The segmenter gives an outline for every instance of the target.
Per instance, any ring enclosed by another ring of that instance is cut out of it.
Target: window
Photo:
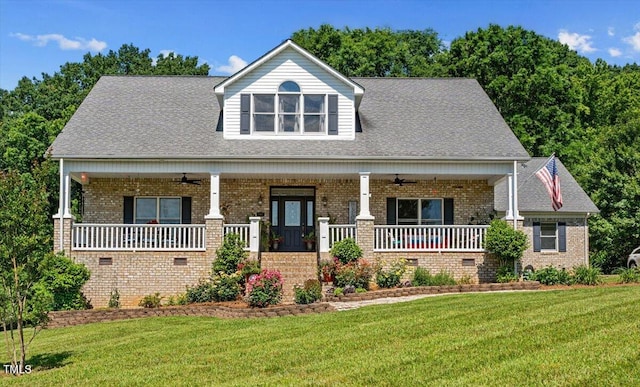
[[[303,134],[305,133],[318,134],[326,132],[326,119],[327,113],[326,102],[327,94],[302,94],[299,85],[292,81],[285,81],[279,86],[277,94],[253,94],[253,124],[254,132],[265,133]]]
[[[557,233],[557,223],[540,223],[540,246],[542,251],[558,251],[557,240],[558,242]]]
[[[137,197],[135,200],[135,223],[138,224],[156,223],[171,224],[181,224],[181,208],[182,210],[181,198],[165,197]]]
[[[397,224],[402,225],[439,225],[443,224],[443,210],[442,199],[397,199]]]
[[[534,252],[539,252],[543,251],[550,252],[566,252],[566,240],[567,226],[566,222],[552,222],[548,221],[544,222],[537,222],[533,221],[533,248]]]

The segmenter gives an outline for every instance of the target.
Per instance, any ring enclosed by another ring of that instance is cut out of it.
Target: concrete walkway
[[[461,294],[463,293],[438,293],[434,294],[424,294],[394,297],[387,297],[369,300],[355,301],[329,302],[327,303],[337,311],[353,310],[362,307],[373,305],[391,304],[395,303],[411,301],[428,297],[442,296],[446,295]],[[527,291],[525,290],[498,290],[496,291],[486,291],[481,293],[495,293],[508,292]]]

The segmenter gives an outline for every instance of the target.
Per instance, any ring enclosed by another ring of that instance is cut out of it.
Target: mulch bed
[[[578,288],[587,286],[580,285],[566,286],[562,285],[548,286],[541,286],[538,282],[532,281],[503,284],[492,283],[444,286],[412,287],[376,290],[363,293],[357,293],[338,296],[325,296],[323,301],[308,305],[287,304],[270,306],[266,308],[252,308],[242,300],[226,302],[194,304],[183,306],[165,306],[153,309],[138,308],[124,309],[99,309],[76,311],[65,311],[49,312],[51,318],[48,328],[63,327],[98,322],[160,316],[201,316],[225,318],[248,318],[285,316],[336,311],[328,302],[348,302],[370,300],[381,298],[396,297],[426,294],[445,294],[474,292],[518,290],[549,290]],[[618,284],[604,284],[598,286],[621,286]]]

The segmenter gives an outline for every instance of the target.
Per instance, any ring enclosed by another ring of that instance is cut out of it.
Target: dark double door
[[[303,240],[303,236],[314,230],[314,196],[280,196],[278,197],[272,197],[272,217],[271,221],[272,225],[272,230],[285,239],[279,244],[278,251],[306,251],[306,245]]]

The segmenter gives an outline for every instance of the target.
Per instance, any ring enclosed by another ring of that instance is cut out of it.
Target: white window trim
[[[540,222],[540,252],[559,252],[559,243],[558,226],[558,222]],[[553,238],[555,238],[555,248],[553,249],[547,249],[543,248],[543,242],[542,244],[543,239],[551,239],[552,237],[551,235],[543,236],[543,225],[546,225],[544,224],[549,225],[553,224],[555,227],[555,232]]]
[[[399,208],[398,208],[400,200],[418,200],[418,214],[417,225],[422,225],[422,200],[439,200],[441,203],[441,216],[439,225],[444,225],[444,198],[428,197],[425,198],[421,197],[404,197],[402,198],[396,198],[396,224],[399,225],[400,217],[399,212]]]
[[[156,199],[156,220],[160,225],[159,213],[160,215],[160,199],[179,199],[179,223],[177,224],[182,224],[183,219],[182,218],[182,196],[134,196],[134,207],[133,211],[134,219],[133,218],[134,224],[146,224],[144,223],[137,223],[138,219],[137,204],[137,199],[141,198],[142,199]]]
[[[259,136],[313,136],[328,135],[328,93],[304,93],[300,87],[300,92],[281,92],[277,90],[275,93],[251,93],[251,106],[250,110],[251,124],[251,134]],[[280,131],[280,116],[289,115],[293,115],[293,113],[279,113],[280,99],[280,95],[298,95],[300,108],[298,113],[296,113],[300,130],[297,132],[290,132]],[[255,95],[274,95],[274,112],[255,112]],[[323,96],[323,105],[324,111],[321,113],[305,113],[305,95]],[[323,130],[318,132],[306,132],[304,119],[306,114],[316,116],[324,117],[323,124]],[[255,115],[264,115],[273,114],[274,118],[273,127],[274,131],[260,131],[256,130]],[[284,81],[278,85],[278,89],[284,83],[288,81]]]

